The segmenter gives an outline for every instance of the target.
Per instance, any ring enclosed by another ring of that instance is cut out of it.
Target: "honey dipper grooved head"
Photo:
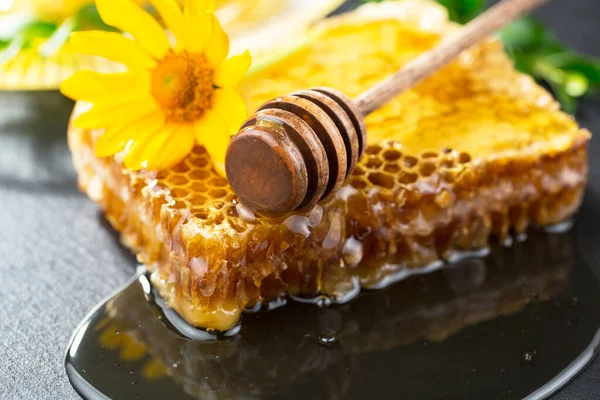
[[[350,99],[338,91],[328,88],[318,88],[310,90],[302,90],[266,103],[246,121],[239,132],[232,140],[227,151],[225,163],[227,177],[232,188],[246,206],[258,212],[273,215],[278,215],[309,207],[335,193],[351,173],[366,146],[365,124]]]

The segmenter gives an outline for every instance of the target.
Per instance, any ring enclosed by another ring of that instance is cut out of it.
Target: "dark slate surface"
[[[72,104],[57,93],[0,93],[0,302],[0,399],[66,399],[77,398],[64,373],[63,362],[64,351],[71,335],[78,323],[93,306],[127,279],[133,271],[134,258],[119,246],[115,234],[106,226],[96,205],[78,192],[65,139],[66,124]],[[554,29],[560,38],[582,51],[600,56],[599,28],[600,2],[596,0],[555,0],[537,14]],[[600,399],[600,358],[555,397],[559,399]],[[579,114],[580,123],[594,132],[600,132],[600,116],[596,103],[587,101]],[[594,139],[591,146],[591,162],[592,168],[590,190],[597,196],[600,191],[599,141]]]

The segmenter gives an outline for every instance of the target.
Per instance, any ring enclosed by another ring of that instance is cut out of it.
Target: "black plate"
[[[572,231],[547,233],[531,230],[526,240],[516,241],[509,247],[495,245],[487,258],[467,259],[432,273],[410,277],[381,291],[365,292],[348,304],[320,308],[315,305],[291,303],[273,310],[245,314],[238,334],[219,338],[201,331],[201,340],[188,340],[173,327],[181,322],[164,312],[143,270],[121,291],[92,313],[75,335],[66,360],[68,375],[77,390],[86,398],[140,398],[151,399],[178,398],[368,398],[393,397],[406,399],[479,398],[491,399],[544,398],[560,388],[590,361],[600,338],[600,277],[584,261],[581,252],[600,242],[598,214],[586,205]]]

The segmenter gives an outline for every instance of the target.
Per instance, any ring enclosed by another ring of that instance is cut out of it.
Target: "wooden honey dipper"
[[[326,87],[303,90],[269,101],[245,122],[238,134],[234,136],[228,147],[225,164],[227,176],[230,184],[244,205],[255,211],[271,215],[279,215],[312,206],[319,201],[335,193],[350,174],[367,146],[366,129],[364,118],[387,103],[402,92],[412,87],[453,60],[463,51],[473,46],[486,36],[547,1],[543,0],[503,0],[467,24],[455,35],[443,41],[436,47],[408,63],[394,74],[371,88],[353,100],[337,90]]]

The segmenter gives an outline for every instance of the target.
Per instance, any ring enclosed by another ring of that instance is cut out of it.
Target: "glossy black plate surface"
[[[240,333],[218,339],[207,334],[203,340],[190,340],[180,335],[163,312],[143,270],[126,287],[93,313],[76,334],[67,355],[66,366],[69,377],[77,390],[87,399],[140,397],[147,399],[182,398],[344,398],[351,399],[393,397],[409,399],[476,398],[492,399],[543,398],[560,388],[591,360],[600,338],[600,277],[586,262],[581,252],[600,240],[597,230],[600,216],[585,206],[572,231],[548,233],[532,230],[525,241],[516,241],[509,247],[494,245],[488,257],[468,259],[428,274],[410,277],[381,291],[367,291],[348,304],[320,308],[315,305],[291,303],[271,311],[244,314]]]

